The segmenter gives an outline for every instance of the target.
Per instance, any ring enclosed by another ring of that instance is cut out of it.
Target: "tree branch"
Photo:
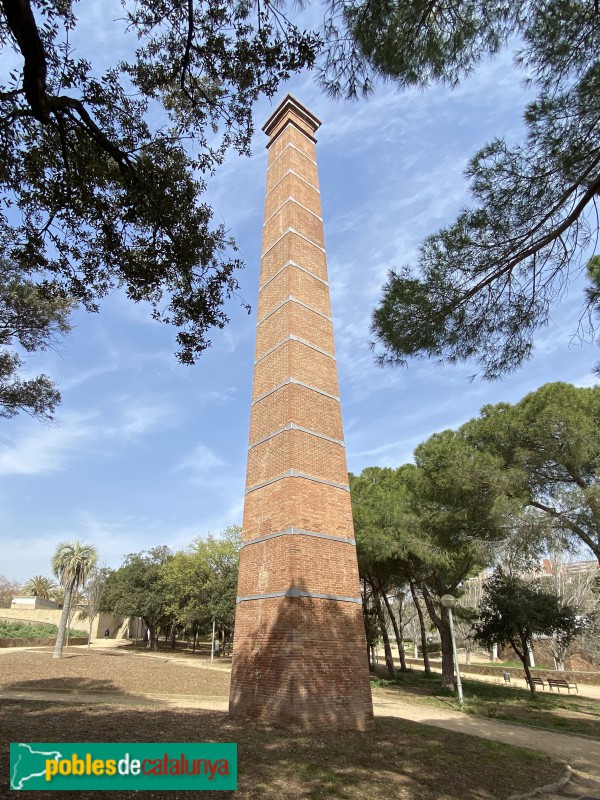
[[[15,39],[24,59],[23,76],[23,91],[35,118],[45,125],[49,120],[49,113],[46,81],[47,75],[46,55],[29,0],[2,0],[2,6],[9,29]]]
[[[588,535],[585,530],[571,520],[560,512],[535,500],[530,500],[529,505],[545,512],[554,518],[559,520],[574,533],[585,542],[600,560],[600,550],[597,542],[594,542],[593,538]]]
[[[587,190],[579,202],[559,226],[509,260],[507,264],[499,268],[478,283],[464,294],[454,307],[458,308],[480,291],[504,275],[509,274],[525,259],[537,253],[547,245],[557,240],[580,216],[592,198],[600,193],[600,174],[589,186]]]
[[[188,27],[185,52],[182,60],[180,82],[181,88],[185,93],[185,74],[188,68],[194,29],[194,11],[193,0],[187,0],[188,14]]]

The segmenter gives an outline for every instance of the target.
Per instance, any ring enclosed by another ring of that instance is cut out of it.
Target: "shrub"
[[[8,622],[0,620],[0,638],[22,639],[41,638],[47,638],[56,636],[57,630],[57,626],[49,623],[36,623],[30,624],[23,622]],[[74,637],[78,636],[87,637],[87,632],[72,629],[69,636]]]

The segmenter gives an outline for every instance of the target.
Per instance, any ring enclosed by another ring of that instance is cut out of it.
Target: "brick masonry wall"
[[[294,429],[286,430],[253,448],[248,454],[247,483],[248,488],[272,479],[291,469],[335,483],[344,484],[348,482],[345,452],[343,446],[315,436],[304,431]]]
[[[261,320],[291,296],[298,298],[302,297],[307,304],[316,311],[331,317],[328,285],[293,265],[291,265],[276,276],[261,290],[259,298],[258,319]]]
[[[292,526],[311,531],[349,538],[354,536],[350,498],[349,493],[336,488],[299,478],[291,477],[273,483],[247,495],[244,508],[243,528],[245,540],[284,530]]]
[[[291,340],[284,343],[257,363],[255,367],[253,390],[253,398],[261,397],[271,389],[281,384],[288,377],[292,375],[298,380],[320,390],[338,397],[339,389],[336,366],[334,361],[326,355],[317,351],[312,352],[309,361],[306,357],[306,344],[297,341]]]
[[[266,196],[248,462],[238,592],[230,706],[230,713],[315,728],[328,727],[367,729],[373,721],[358,570],[354,540],[330,306],[314,139],[318,121],[289,96],[264,128],[271,135]]]
[[[288,199],[278,209],[265,224],[263,231],[264,242],[267,247],[273,243],[290,227],[297,229],[305,236],[320,247],[324,247],[324,238],[321,218],[313,213],[298,202],[292,199]]]
[[[252,413],[250,424],[250,443],[255,442],[290,422],[315,430],[336,439],[343,439],[342,421],[339,412],[339,401],[325,395],[319,394],[300,384],[286,384],[276,391],[256,400],[254,411],[260,406],[262,413]]]
[[[325,252],[316,245],[296,232],[291,232],[269,246],[267,252],[263,247],[263,256],[261,264],[261,286],[283,268],[285,264],[291,261],[304,266],[312,274],[321,280],[328,281]]]
[[[236,620],[235,642],[230,711],[236,715],[300,725],[309,729],[346,728],[365,730],[372,724],[371,698],[368,677],[361,606],[353,603],[338,603],[333,614],[330,601],[307,598],[262,599],[251,606],[247,603],[240,604]]]
[[[354,597],[358,578],[356,563],[351,559],[340,559],[340,547],[351,550],[352,544],[341,545],[336,541],[301,535],[293,536],[285,535],[244,547],[241,554],[238,594],[244,598],[258,592],[280,592],[290,588],[296,588],[320,594],[332,594],[344,597]],[[310,573],[305,572],[304,567],[308,563],[313,564]],[[302,582],[299,575],[303,575]]]
[[[319,217],[322,217],[320,193],[316,188],[302,178],[301,175],[290,169],[282,175],[278,183],[274,184],[267,195],[265,206],[265,228],[272,216],[289,198],[293,198],[299,204]]]
[[[261,358],[274,347],[278,345],[290,334],[300,338],[333,356],[335,349],[333,335],[332,323],[328,320],[301,304],[291,302],[282,306],[257,327],[255,359]],[[306,356],[312,359],[312,353]],[[306,302],[303,298],[299,298],[302,302]]]
[[[267,183],[267,193],[276,186],[288,170],[292,170],[303,178],[307,183],[316,188],[318,185],[318,180],[317,167],[313,160],[290,144],[284,149],[280,155],[272,158],[270,153]]]

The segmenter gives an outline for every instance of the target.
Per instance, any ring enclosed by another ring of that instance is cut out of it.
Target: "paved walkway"
[[[600,800],[600,742],[584,737],[546,731],[437,708],[405,702],[374,694],[374,711],[377,716],[392,716],[445,729],[547,753],[566,761],[575,771],[571,780],[562,790],[550,795],[545,795],[546,799],[562,798]]]
[[[493,683],[497,685],[505,685],[501,675],[497,676],[486,675],[468,672],[468,666],[461,666],[461,676],[465,679]],[[589,684],[578,683],[578,694],[584,696],[600,700],[600,686]],[[513,678],[510,685],[522,689],[528,690],[524,678]],[[553,693],[567,694],[568,692],[564,690],[554,690]],[[538,691],[550,692],[546,689],[542,690],[538,689]],[[571,694],[577,694],[572,689]]]
[[[459,663],[461,676],[465,679],[490,683],[498,685],[504,685],[502,674],[502,669],[498,667],[497,674],[491,675],[484,674],[469,671],[469,665],[463,663]],[[594,684],[590,684],[578,683],[578,694],[595,699],[600,700],[600,685]],[[525,681],[523,672],[523,677],[513,677],[510,685],[517,688],[528,690]],[[441,673],[441,663],[439,659],[431,659],[430,664],[432,671],[436,673]],[[423,670],[422,661],[421,664],[408,664],[409,668],[419,671]],[[385,662],[382,656],[379,654],[377,663],[379,667],[385,668]],[[394,658],[395,667],[399,670],[400,666],[398,659]],[[564,690],[555,690],[554,693],[567,694],[568,692]],[[560,672],[555,676],[560,678]],[[542,690],[538,689],[538,691],[550,691],[548,690]],[[570,693],[575,694],[574,690]],[[551,669],[546,671],[550,673]]]

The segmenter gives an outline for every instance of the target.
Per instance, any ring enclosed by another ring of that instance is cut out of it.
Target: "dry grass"
[[[328,798],[386,800],[498,800],[557,780],[564,773],[562,762],[540,754],[393,718],[377,718],[374,730],[366,734],[351,732],[322,732],[314,734],[233,720],[222,712],[166,708],[156,699],[142,707],[129,706],[138,691],[226,697],[230,678],[227,673],[116,652],[88,655],[83,651],[63,660],[53,660],[50,653],[39,651],[0,656],[0,683],[3,689],[46,688],[122,692],[123,705],[85,704],[80,697],[71,702],[4,700],[0,709],[0,737],[2,741],[96,741],[175,742],[230,741],[239,743],[239,791],[201,793],[203,798],[231,796],[235,800],[324,800]],[[7,796],[8,748],[5,743],[0,754],[0,796]],[[158,792],[109,792],[108,800],[123,798],[165,798]],[[100,800],[102,792],[79,792],[76,800]],[[190,792],[171,792],[168,800],[190,800]]]
[[[187,661],[171,659],[167,654],[159,657],[131,654],[124,648],[105,651],[101,653],[88,652],[84,649],[72,650],[62,659],[52,659],[52,650],[23,651],[0,655],[0,686],[9,689],[49,689],[97,692],[135,693],[139,692],[221,697],[228,697],[230,677],[228,672],[202,668],[189,667]],[[203,663],[198,661],[193,666],[201,667]]]
[[[474,715],[543,728],[551,731],[572,733],[600,739],[600,703],[595,699],[575,694],[563,694],[538,691],[534,697],[524,687],[499,685],[473,680],[463,680],[464,700],[464,711]],[[428,677],[417,671],[399,674],[394,681],[382,679],[377,682],[382,688],[375,688],[375,692],[385,692],[388,698],[415,702],[456,711],[461,710],[455,695],[442,692],[438,675]]]

